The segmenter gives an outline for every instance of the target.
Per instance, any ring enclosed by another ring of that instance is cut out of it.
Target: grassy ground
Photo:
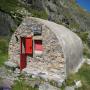
[[[7,54],[1,54],[0,57],[0,66],[3,66],[5,61],[7,60],[8,56]]]
[[[8,58],[8,42],[7,37],[0,37],[0,65],[1,67]]]
[[[90,90],[90,65],[84,64],[81,69],[80,69],[78,73],[75,74],[68,77],[67,82],[66,80],[67,85],[73,85],[74,82],[72,81],[77,80],[81,80],[81,81],[83,85],[81,88],[77,89],[78,90]]]
[[[88,42],[90,42],[88,38],[89,33],[86,31],[84,32],[78,32],[76,33],[81,39],[83,43],[83,55],[84,55],[88,58],[90,58],[90,43]]]
[[[68,77],[66,81],[66,85],[69,86],[75,85],[74,84],[74,80],[81,80],[82,86],[82,87],[75,90],[90,90],[90,65],[87,65],[86,62],[76,74],[73,74]],[[12,90],[39,90],[34,88],[33,88],[27,85],[26,84],[24,81],[19,81],[14,84],[16,85],[14,85]],[[65,87],[64,87],[62,88],[61,89],[61,90],[65,90]]]
[[[37,88],[33,88],[25,83],[25,82],[21,80],[22,81],[16,81],[14,87],[13,85],[12,90],[39,90]]]

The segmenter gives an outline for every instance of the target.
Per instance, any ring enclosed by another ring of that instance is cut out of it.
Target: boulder
[[[15,65],[15,63],[10,61],[7,61],[3,64],[6,64],[4,65],[11,68],[15,68],[18,67],[16,63]]]
[[[42,83],[39,87],[39,90],[60,90],[60,89],[51,85],[47,83],[43,84]]]
[[[87,59],[86,62],[89,66],[90,64],[90,59]]]
[[[74,86],[67,86],[66,85],[65,90],[75,90]]]

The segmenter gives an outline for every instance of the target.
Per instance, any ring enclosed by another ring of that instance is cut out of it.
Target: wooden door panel
[[[33,50],[32,41],[32,37],[28,37],[27,39],[26,37],[25,44],[25,53],[28,54],[32,54]]]

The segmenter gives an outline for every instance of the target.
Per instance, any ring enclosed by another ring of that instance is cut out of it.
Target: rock
[[[4,67],[0,67],[0,77],[3,77],[7,75],[6,73],[6,69]]]
[[[75,87],[73,86],[67,86],[66,85],[65,90],[75,90]]]
[[[24,68],[22,72],[23,73],[25,73],[29,75],[33,75],[38,76],[38,72],[39,74],[38,70],[36,71],[37,70],[32,70],[29,68]]]
[[[60,90],[60,89],[49,84],[45,83],[46,84],[42,84],[39,86],[39,90]]]
[[[78,88],[82,87],[82,84],[80,80],[79,81],[75,81],[75,87]]]
[[[10,61],[6,61],[4,64],[9,67],[14,68],[18,67],[16,66],[18,65]]]
[[[11,35],[12,32],[9,30],[13,29],[12,30],[16,28],[17,26],[14,21],[9,14],[6,13],[0,10],[0,36],[7,36]]]
[[[32,78],[37,78],[37,76],[36,75],[32,75]],[[29,74],[29,76],[30,76],[30,75]]]
[[[16,74],[20,74],[20,69],[16,68],[14,72]]]
[[[49,10],[52,10],[50,11],[55,12],[56,11],[57,13],[57,6],[54,4],[50,2],[48,4]]]
[[[11,87],[14,83],[14,82],[8,79],[3,79],[0,84],[0,87],[4,87],[11,88]]]
[[[24,17],[27,16],[31,16],[31,13],[27,12],[29,11],[24,8],[20,9],[22,8],[19,9],[19,8],[15,11],[20,14]]]
[[[48,81],[48,73],[46,72],[41,72],[43,73],[39,73],[38,76],[46,81]]]
[[[39,88],[40,82],[41,81],[35,81],[34,89],[35,88]]]
[[[59,75],[55,75],[55,74],[51,76],[52,80],[54,80],[56,82],[56,86],[59,87],[61,87],[63,82],[64,82],[64,78],[66,77],[60,77]],[[62,76],[62,75],[61,74],[61,76]]]
[[[86,62],[89,66],[90,64],[90,59],[87,59]]]

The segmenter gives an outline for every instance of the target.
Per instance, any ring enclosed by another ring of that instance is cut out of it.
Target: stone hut
[[[82,56],[83,56],[82,53],[83,52],[82,47],[82,42],[80,38],[74,33],[65,27],[61,25],[59,25],[53,22],[37,18],[31,17],[27,17],[21,24],[17,29],[13,35],[12,34],[11,40],[9,44],[9,60],[17,64],[21,71],[25,71],[28,73],[36,75],[36,76],[39,75],[43,76],[45,78],[56,80],[62,80],[59,82],[62,82],[69,74],[74,72],[77,71],[77,70],[83,61]]]

